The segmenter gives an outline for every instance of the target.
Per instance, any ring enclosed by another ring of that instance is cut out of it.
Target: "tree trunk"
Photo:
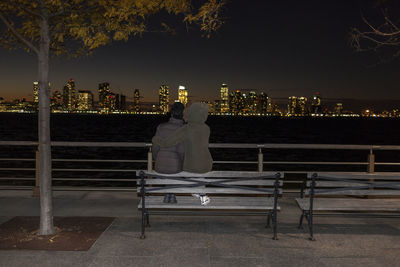
[[[52,172],[51,149],[50,126],[50,101],[49,80],[48,76],[49,72],[49,51],[50,43],[48,19],[44,16],[41,20],[41,37],[38,57],[39,67],[38,65],[39,87],[39,113],[38,126],[39,148],[39,174],[40,196],[40,224],[39,235],[49,235],[54,234],[52,199]]]

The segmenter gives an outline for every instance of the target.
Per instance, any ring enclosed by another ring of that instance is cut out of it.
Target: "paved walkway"
[[[131,193],[114,192],[114,193],[56,192],[54,200],[55,216],[113,216],[117,217],[113,224],[106,230],[89,251],[85,252],[12,251],[0,251],[0,266],[175,266],[328,266],[400,266],[400,219],[324,217],[316,217],[315,242],[308,241],[306,230],[296,229],[299,213],[293,198],[285,198],[280,201],[282,211],[278,216],[278,230],[279,240],[275,241],[271,239],[272,235],[271,229],[264,229],[265,218],[249,216],[236,217],[168,216],[154,216],[150,218],[151,224],[145,240],[139,240],[140,223],[136,197]],[[0,191],[0,223],[18,215],[39,215],[39,199],[32,198],[28,192],[18,192]]]

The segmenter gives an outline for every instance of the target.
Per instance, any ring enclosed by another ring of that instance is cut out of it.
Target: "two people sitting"
[[[171,117],[169,121],[158,126],[156,133],[152,140],[153,146],[153,155],[155,159],[155,171],[162,173],[169,174],[178,173],[182,171],[194,173],[205,173],[211,171],[212,167],[212,158],[208,148],[209,144],[210,129],[205,122],[208,116],[208,106],[204,103],[194,103],[185,110],[183,104],[176,102],[171,109]],[[167,194],[164,199],[164,202],[172,203],[176,203],[176,198],[174,194]],[[202,201],[202,203],[209,201],[209,198],[202,196],[198,196]],[[185,113],[186,125],[183,119]]]

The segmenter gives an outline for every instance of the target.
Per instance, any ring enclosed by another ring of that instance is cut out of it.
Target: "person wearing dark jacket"
[[[211,171],[213,162],[212,157],[209,151],[209,143],[210,129],[205,122],[208,116],[208,105],[204,103],[194,103],[187,109],[185,119],[188,122],[184,126],[179,128],[173,133],[167,137],[154,136],[152,140],[153,144],[165,148],[173,147],[183,142],[184,144],[184,154],[183,171],[195,173],[205,173]]]
[[[184,144],[184,154],[183,171],[194,173],[203,173],[210,172],[212,169],[213,160],[209,150],[209,143],[210,129],[205,122],[208,116],[208,106],[204,103],[193,103],[186,111],[185,118],[186,124],[166,138],[163,138],[159,136],[154,136],[152,140],[153,144],[158,145],[164,148],[172,147],[183,142]],[[203,194],[192,194],[195,198],[200,198],[201,205],[206,205],[210,202],[210,198]]]
[[[181,172],[183,167],[184,155],[184,142],[178,142],[174,146],[166,147],[161,147],[157,144],[153,144],[152,150],[155,161],[155,171],[160,173],[167,174],[172,174]],[[171,116],[168,122],[160,124],[157,128],[155,136],[162,138],[167,138],[177,130],[183,126],[183,115],[184,105],[181,103],[177,102],[172,105],[171,111]],[[176,198],[174,194],[166,194],[163,202],[170,203],[176,203]]]

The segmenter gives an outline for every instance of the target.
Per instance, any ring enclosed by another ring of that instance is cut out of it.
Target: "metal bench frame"
[[[343,216],[364,217],[376,217],[378,212],[375,209],[373,213],[369,213],[364,209],[360,210],[354,209],[345,213],[333,212],[329,209],[325,209],[325,213],[320,206],[317,213],[314,212],[314,200],[316,196],[320,196],[329,193],[331,194],[336,192],[340,195],[345,196],[345,191],[357,190],[361,190],[365,189],[369,190],[386,188],[400,190],[400,178],[398,182],[389,182],[385,183],[373,181],[368,181],[356,179],[336,178],[320,176],[316,173],[311,174],[311,182],[309,186],[307,184],[310,178],[307,178],[301,191],[301,198],[305,197],[304,187],[309,188],[309,210],[302,210],[302,213],[300,217],[298,229],[302,228],[303,217],[307,219],[309,232],[310,236],[308,240],[315,241],[313,227],[313,216]],[[345,186],[337,188],[316,189],[316,179],[323,181],[330,181],[351,183],[358,184],[362,184],[364,185],[352,186]],[[387,214],[379,214],[379,217],[400,217],[400,213],[396,213],[388,215],[387,212],[383,212]],[[365,197],[369,194],[358,194],[357,197]],[[375,195],[379,197],[383,195]],[[360,211],[364,212],[360,213]]]
[[[267,215],[267,223],[266,227],[269,227],[272,219],[273,233],[273,239],[277,241],[277,214],[278,208],[277,204],[279,193],[280,180],[281,174],[277,173],[273,176],[259,176],[253,177],[233,178],[229,179],[228,177],[222,181],[212,182],[206,182],[194,180],[189,177],[167,176],[152,174],[147,174],[143,171],[139,171],[140,182],[141,204],[141,233],[140,238],[145,239],[145,227],[150,226],[149,221],[149,214],[160,215],[165,214],[194,215],[200,213],[204,215],[206,213],[202,210],[173,212],[168,209],[168,211],[151,211],[146,208],[146,195],[149,193],[167,189],[186,188],[197,187],[209,185],[218,187],[244,189],[251,191],[255,191],[273,195],[273,209],[267,212],[254,212],[246,211],[223,213],[226,215]],[[175,185],[151,188],[146,188],[146,176],[159,179],[168,179],[187,182],[192,182],[192,184],[182,185]],[[255,188],[239,185],[225,184],[231,182],[255,180],[261,180],[263,179],[274,179],[273,189]],[[208,176],[206,178],[214,178]],[[199,178],[198,176],[193,178]]]

